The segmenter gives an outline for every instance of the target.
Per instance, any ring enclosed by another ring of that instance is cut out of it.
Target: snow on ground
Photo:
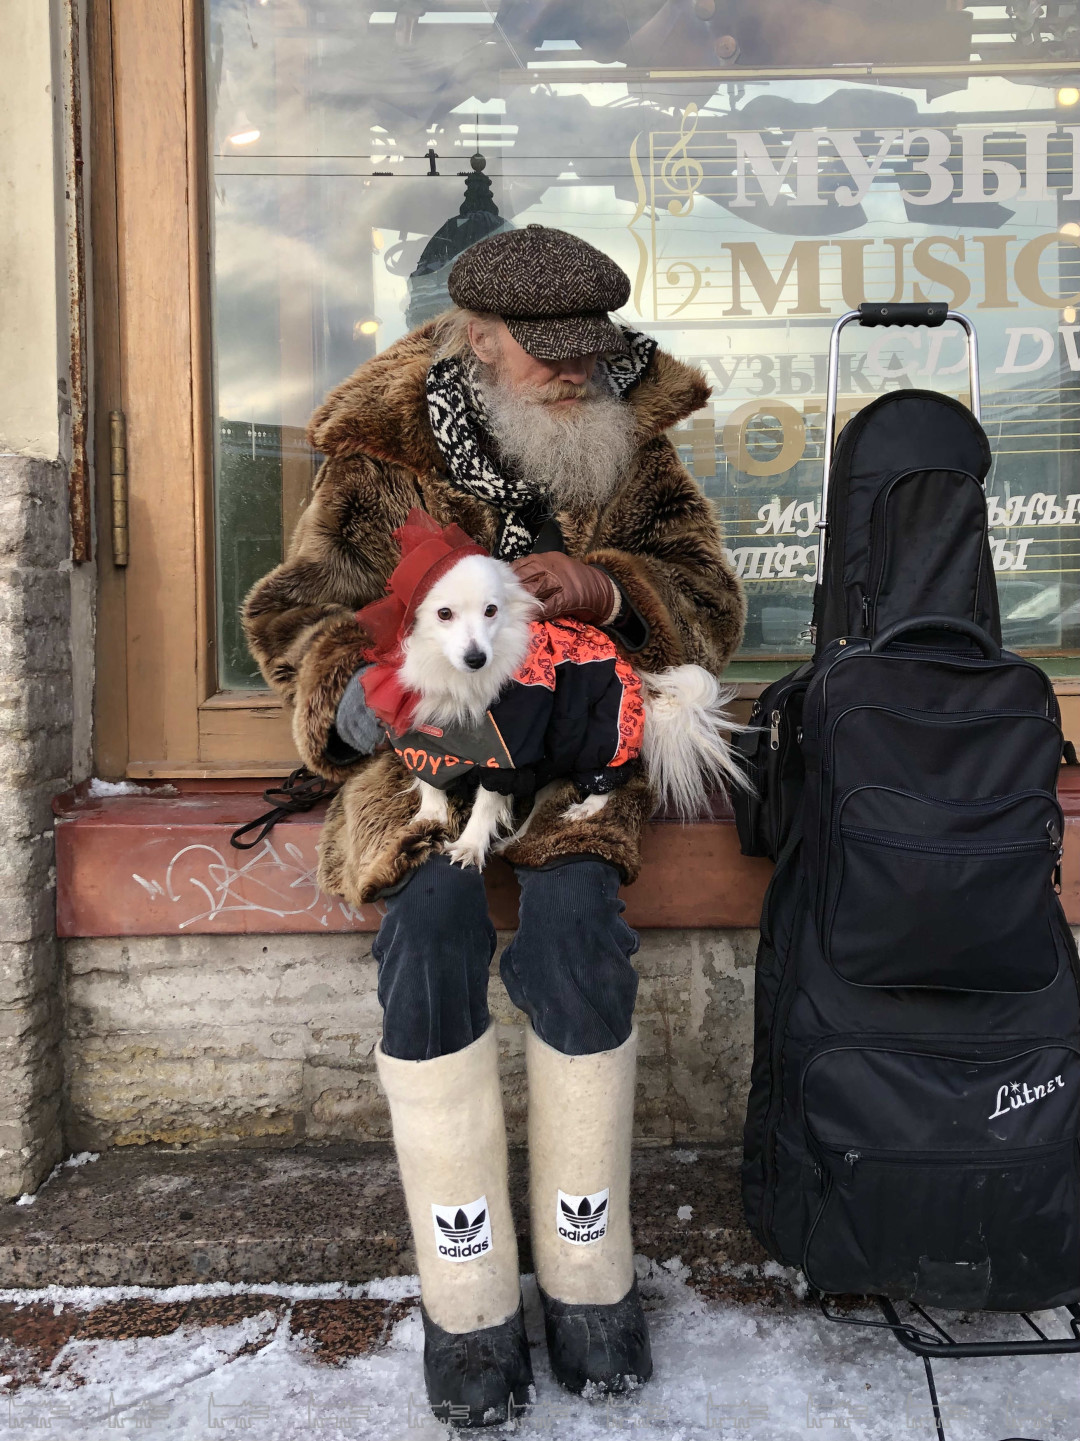
[[[880,1441],[934,1435],[921,1361],[881,1333],[829,1324],[813,1308],[795,1305],[796,1278],[770,1263],[762,1273],[794,1287],[792,1305],[768,1309],[729,1301],[707,1302],[687,1284],[688,1270],[676,1258],[661,1265],[638,1257],[638,1274],[650,1317],[655,1367],[654,1380],[630,1397],[587,1401],[556,1388],[548,1372],[535,1286],[528,1277],[525,1290],[538,1400],[529,1415],[487,1435],[583,1441],[629,1432],[638,1441],[737,1437],[741,1441],[776,1441],[828,1432]],[[307,1441],[311,1437],[396,1441],[446,1434],[427,1408],[422,1384],[422,1322],[415,1307],[395,1325],[385,1348],[333,1366],[318,1363],[284,1320],[268,1311],[233,1325],[182,1328],[168,1335],[120,1341],[69,1340],[37,1385],[27,1385],[0,1401],[0,1429],[54,1431],[92,1441],[114,1441],[119,1430],[162,1441],[203,1441],[232,1434],[268,1441]],[[1000,1437],[1037,1437],[1044,1441],[1080,1441],[1080,1356],[938,1362],[936,1369],[949,1441],[993,1441]],[[361,1287],[305,1286],[129,1288],[0,1292],[0,1300],[92,1307],[123,1297],[141,1296],[167,1302],[256,1290],[290,1299],[361,1296],[399,1300],[417,1293],[415,1278],[395,1278]],[[982,1317],[978,1326],[1004,1335],[1005,1319]]]

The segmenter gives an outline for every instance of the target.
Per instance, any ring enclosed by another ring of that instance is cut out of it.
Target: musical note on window
[[[701,162],[690,155],[688,147],[697,130],[699,109],[696,103],[689,103],[683,112],[678,140],[665,157],[661,166],[661,181],[673,192],[674,198],[668,201],[667,208],[670,214],[677,216],[686,216],[693,210],[694,198],[704,178],[704,171]]]

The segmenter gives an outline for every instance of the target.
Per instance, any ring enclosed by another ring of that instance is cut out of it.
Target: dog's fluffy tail
[[[642,756],[651,781],[663,804],[670,806],[684,821],[699,813],[716,785],[749,789],[749,779],[732,755],[729,736],[747,729],[732,720],[723,707],[735,697],[735,687],[723,687],[701,666],[687,664],[655,673],[642,673],[645,719]]]

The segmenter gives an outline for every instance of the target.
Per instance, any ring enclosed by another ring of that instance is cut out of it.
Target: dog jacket
[[[630,778],[627,764],[640,756],[644,719],[641,680],[604,633],[593,626],[568,618],[532,623],[529,649],[521,666],[475,731],[419,726],[400,734],[388,728],[389,741],[408,771],[443,790],[475,770],[483,787],[509,794],[528,794],[553,779],[569,777],[585,795],[613,790]]]
[[[644,708],[640,678],[606,634],[594,626],[569,618],[531,623],[529,648],[523,662],[477,728],[413,726],[417,697],[405,690],[399,678],[400,648],[422,596],[465,554],[485,553],[456,526],[440,527],[426,513],[414,510],[396,534],[403,557],[390,579],[387,596],[356,613],[374,641],[367,654],[372,663],[361,681],[369,706],[385,726],[389,742],[409,772],[443,790],[472,776],[488,789],[515,795],[529,794],[552,779],[571,778],[583,794],[605,793],[627,781],[642,747]]]

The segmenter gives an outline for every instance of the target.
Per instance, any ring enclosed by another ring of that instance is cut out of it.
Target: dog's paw
[[[607,794],[593,794],[580,801],[569,805],[562,813],[561,819],[566,822],[578,822],[586,820],[598,814],[606,805],[608,798]]]
[[[449,858],[451,863],[466,868],[473,867],[483,871],[487,857],[487,847],[460,838],[455,841],[446,843],[443,848],[444,852]]]

